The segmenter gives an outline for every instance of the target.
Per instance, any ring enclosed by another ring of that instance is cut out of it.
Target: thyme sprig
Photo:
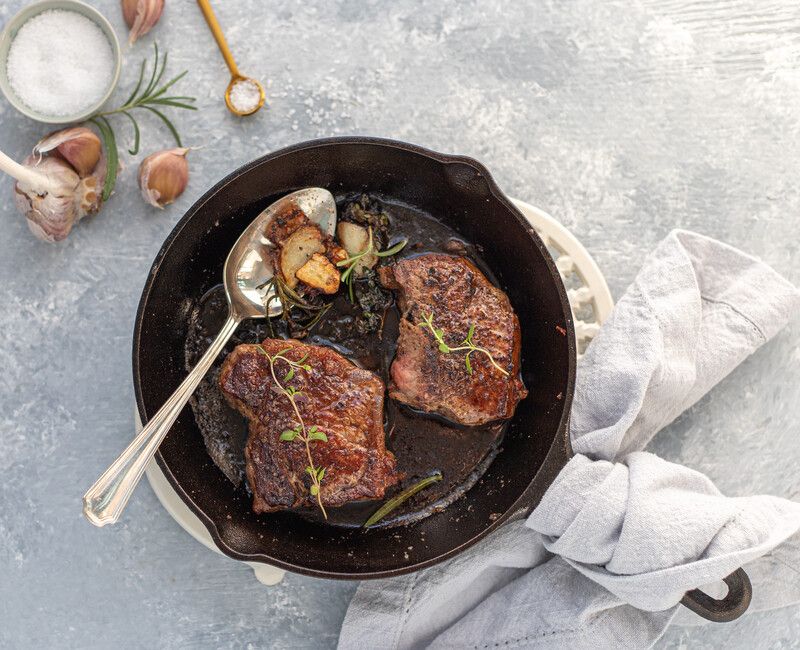
[[[287,384],[295,377],[297,370],[309,372],[313,369],[305,362],[309,354],[304,355],[301,359],[294,361],[285,356],[286,352],[291,351],[291,347],[286,348],[273,355],[269,355],[262,345],[256,345],[257,349],[268,358],[272,378],[280,392],[288,399],[294,411],[298,424],[292,429],[284,430],[279,437],[281,441],[290,442],[298,440],[304,443],[308,464],[305,469],[311,480],[310,493],[316,500],[323,515],[327,520],[327,513],[322,503],[321,496],[321,484],[325,474],[325,467],[316,467],[311,450],[311,441],[328,442],[327,435],[315,425],[307,427],[297,404],[297,397],[304,393]],[[280,360],[288,365],[288,369],[282,380],[277,379],[276,365]]]
[[[117,108],[96,113],[88,119],[99,129],[108,157],[106,178],[103,190],[103,201],[107,200],[114,188],[119,166],[119,156],[116,138],[109,117],[115,115],[124,115],[130,122],[133,128],[133,145],[128,151],[132,156],[139,152],[141,136],[140,126],[131,111],[138,109],[144,109],[157,116],[165,125],[172,135],[178,147],[182,146],[180,137],[175,126],[162,110],[169,107],[190,110],[197,110],[194,97],[165,94],[171,87],[186,75],[186,70],[161,85],[169,55],[165,53],[160,59],[158,47],[154,42],[154,54],[152,68],[147,85],[143,86],[147,69],[147,58],[142,61],[137,84],[125,102]]]
[[[404,239],[388,249],[382,251],[378,249],[375,243],[372,226],[368,227],[368,244],[364,250],[336,263],[337,267],[346,269],[341,274],[341,281],[347,284],[350,301],[354,303],[354,290],[353,286],[354,274],[353,272],[356,267],[358,262],[365,257],[372,254],[379,258],[388,257],[396,254],[406,246],[408,240]]]
[[[423,479],[412,485],[388,500],[374,513],[368,519],[363,525],[364,529],[375,525],[387,515],[415,494],[432,484],[442,480],[442,475],[439,471]]]
[[[494,359],[491,353],[483,347],[476,346],[473,341],[474,332],[476,327],[474,323],[470,325],[468,333],[466,337],[459,345],[454,347],[447,344],[444,340],[444,331],[440,328],[436,328],[433,323],[434,313],[432,312],[428,315],[422,314],[423,322],[417,324],[421,327],[429,329],[433,335],[438,346],[439,351],[445,354],[466,350],[465,363],[468,373],[472,376],[473,370],[470,361],[470,356],[476,352],[486,355],[491,364],[505,376],[509,375],[508,371],[501,367]]]
[[[290,335],[297,336],[298,332],[292,331],[291,326],[296,325],[303,331],[308,332],[320,321],[330,308],[332,304],[314,304],[307,301],[288,285],[277,273],[273,278],[257,288],[266,288],[267,299],[264,306],[268,315],[273,302],[277,302],[283,308],[280,317],[286,322]],[[275,336],[274,326],[270,317],[267,322],[271,337]],[[292,310],[298,310],[300,318],[292,318]]]

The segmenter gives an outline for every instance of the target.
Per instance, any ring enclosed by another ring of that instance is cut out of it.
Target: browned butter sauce
[[[389,526],[408,524],[441,510],[465,493],[477,482],[499,450],[505,425],[498,423],[477,427],[463,427],[436,416],[417,412],[388,398],[387,392],[384,412],[387,446],[396,456],[399,470],[404,476],[402,482],[387,493],[388,497],[439,470],[444,479],[426,488],[389,514],[380,524]],[[227,354],[238,344],[259,342],[269,335],[265,321],[251,320],[242,324],[196,392],[190,403],[210,457],[237,489],[248,490],[244,476],[244,448],[247,436],[247,421],[226,403],[217,383],[221,364]],[[381,331],[362,336],[358,334],[353,323],[359,312],[343,295],[338,295],[325,318],[304,341],[309,343],[330,346],[358,365],[377,373],[388,387],[390,366],[396,351],[399,313],[395,305],[387,309]],[[479,250],[432,216],[405,205],[380,200],[390,217],[392,239],[408,239],[408,245],[396,258],[431,252],[446,252],[465,255],[478,265],[491,282],[496,280],[480,258]],[[192,310],[185,347],[186,369],[192,368],[219,330],[227,314],[227,306],[222,285],[217,285],[209,290]],[[328,509],[328,524],[350,527],[359,527],[384,502],[369,501]],[[317,519],[322,515],[315,509],[297,511],[297,515]],[[339,196],[336,201],[340,211],[351,196]]]

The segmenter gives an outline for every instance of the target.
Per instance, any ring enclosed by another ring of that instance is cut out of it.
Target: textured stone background
[[[175,115],[187,143],[205,147],[191,154],[192,183],[177,204],[162,213],[143,206],[134,187],[136,160],[131,160],[103,214],[78,226],[69,240],[55,247],[36,242],[11,204],[11,181],[1,179],[0,225],[0,647],[331,647],[354,585],[290,576],[277,588],[263,588],[247,568],[210,552],[189,538],[162,510],[148,486],[140,487],[121,524],[98,531],[80,515],[80,495],[129,440],[133,430],[130,342],[135,307],[151,261],[176,220],[209,186],[239,165],[275,148],[318,136],[355,133],[387,136],[477,157],[489,167],[506,192],[544,208],[571,228],[595,256],[617,297],[631,280],[644,256],[673,227],[691,228],[722,239],[762,257],[799,284],[800,12],[795,0],[467,1],[418,2],[217,0],[214,4],[243,70],[265,80],[271,106],[249,121],[229,116],[221,100],[228,76],[194,2],[170,0],[161,24],[145,40],[126,52],[119,101],[155,37],[170,52],[170,70],[191,69],[182,89],[197,95],[200,113]],[[654,451],[706,472],[729,494],[761,492],[799,496],[800,319],[796,321],[657,439]],[[721,626],[671,627],[660,647],[798,647],[800,608],[793,606]],[[0,148],[20,160],[46,130],[0,101]],[[798,561],[785,551],[772,578],[778,590],[798,582]],[[144,151],[169,146],[168,135],[145,116]],[[125,33],[117,0],[96,0],[120,34]],[[0,23],[24,4],[19,0],[0,4]]]

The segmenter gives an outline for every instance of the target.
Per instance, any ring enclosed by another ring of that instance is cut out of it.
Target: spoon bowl
[[[272,204],[260,213],[239,237],[226,258],[223,273],[224,286],[229,308],[228,316],[219,333],[196,365],[170,397],[124,451],[109,467],[84,496],[84,515],[93,525],[100,526],[117,521],[149,462],[192,394],[240,323],[247,318],[268,318],[281,314],[284,308],[277,299],[270,300],[269,281],[274,275],[268,252],[275,245],[265,235],[268,226],[275,217],[290,210],[299,209],[326,234],[332,235],[336,226],[336,206],[333,194],[322,188],[307,188],[287,195]],[[265,304],[271,304],[268,313]]]
[[[265,102],[265,91],[262,84],[254,78],[242,76],[232,76],[231,80],[225,92],[225,102],[229,111],[240,117],[251,115],[255,113],[262,108]],[[252,82],[258,88],[260,97],[259,100],[254,107],[247,110],[243,110],[239,109],[231,98],[231,93],[236,85],[245,82]]]
[[[208,0],[197,0],[199,6],[226,63],[231,73],[231,80],[227,87],[224,97],[227,108],[234,114],[238,116],[245,116],[255,114],[265,103],[265,92],[262,84],[256,80],[240,74],[237,65],[228,45],[215,14]],[[248,81],[253,82],[259,90],[260,98],[255,107],[247,110],[242,110],[236,107],[235,103],[231,101],[231,92],[236,84]]]
[[[223,272],[226,295],[231,309],[243,318],[275,317],[282,313],[283,307],[277,299],[269,300],[271,293],[267,288],[274,273],[267,251],[275,245],[264,234],[270,223],[276,216],[296,208],[300,209],[312,223],[317,224],[324,234],[333,236],[336,226],[336,206],[334,198],[328,190],[321,188],[307,188],[290,194],[273,203],[260,213],[242,234],[234,245],[226,260]],[[265,303],[270,305],[269,314],[265,314]]]

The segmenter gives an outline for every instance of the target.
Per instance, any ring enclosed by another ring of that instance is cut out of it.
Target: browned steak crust
[[[518,402],[528,394],[520,378],[520,324],[505,293],[493,286],[473,263],[464,258],[440,254],[426,254],[402,260],[392,266],[382,267],[379,271],[383,285],[398,291],[398,302],[404,317],[401,321],[397,355],[391,367],[390,397],[426,412],[437,413],[459,423],[472,426],[511,417]],[[489,351],[497,363],[508,372],[508,377],[494,367],[484,353],[473,353],[470,357],[473,374],[467,373],[464,351],[440,352],[431,331],[417,325],[432,312],[434,327],[444,329],[444,341],[451,347],[459,346],[474,323],[473,343]]]
[[[354,500],[383,498],[386,488],[398,482],[394,455],[386,450],[383,427],[384,383],[375,374],[359,368],[331,348],[306,344],[295,340],[266,339],[260,346],[271,357],[282,351],[287,358],[297,361],[307,354],[306,364],[311,365],[311,371],[297,370],[295,376],[286,383],[304,394],[296,402],[307,427],[314,425],[327,435],[328,442],[314,441],[310,443],[315,464],[326,469],[320,492],[324,506],[339,506]],[[309,493],[310,481],[305,469],[308,464],[304,442],[280,440],[280,433],[297,425],[297,418],[287,397],[279,391],[271,375],[269,359],[254,345],[244,344],[236,347],[224,361],[220,375],[220,386],[230,404],[249,419],[249,438],[245,449],[247,479],[253,494],[253,511],[260,513],[312,505],[316,503]],[[285,361],[277,360],[275,366],[277,378],[283,383],[289,368]]]

